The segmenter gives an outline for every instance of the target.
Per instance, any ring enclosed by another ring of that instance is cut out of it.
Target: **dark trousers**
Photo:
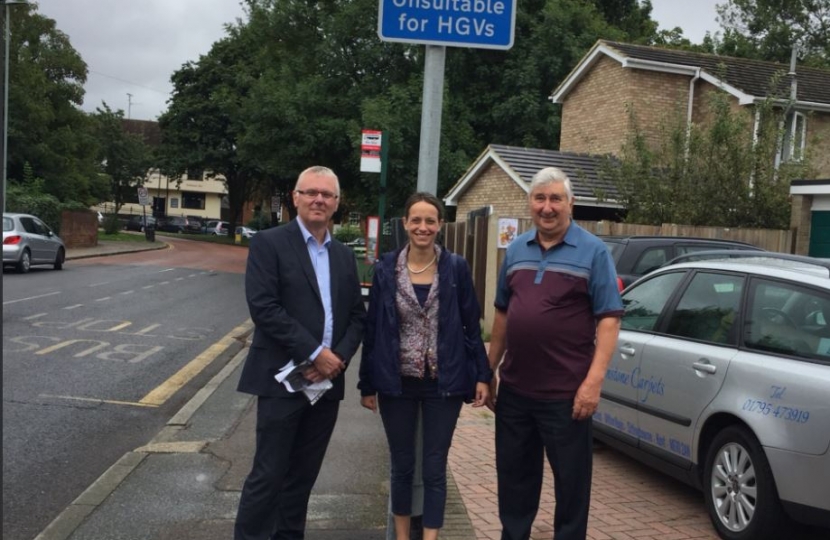
[[[256,448],[252,469],[244,484],[234,530],[234,540],[303,540],[309,496],[320,470],[336,421],[340,402],[322,399],[312,406],[304,397],[290,398],[273,398],[259,396],[257,407]]]
[[[592,466],[592,419],[576,421],[572,419],[572,400],[542,401],[521,396],[502,385],[499,390],[496,408],[496,459],[498,482],[499,513],[502,524],[502,540],[526,540],[530,538],[531,528],[539,507],[543,479],[544,453],[546,454],[554,475],[555,510],[554,519],[554,539],[559,540],[584,540],[586,536],[590,501]]]
[[[446,473],[448,454],[454,432],[463,401],[463,397],[445,397],[440,395],[436,381],[431,379],[417,379],[404,377],[402,381],[402,395],[379,395],[379,407],[390,450],[391,466],[391,490],[392,514],[408,517],[412,512],[412,489],[415,464],[415,439],[418,411],[422,413],[423,439],[423,456],[422,463],[424,494],[423,513],[423,527],[438,529],[443,526],[446,497]]]

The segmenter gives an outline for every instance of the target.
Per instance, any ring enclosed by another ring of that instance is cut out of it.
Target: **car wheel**
[[[31,257],[30,253],[28,249],[24,249],[19,262],[17,264],[17,272],[23,274],[29,272],[31,265]]]
[[[735,425],[725,428],[716,435],[708,449],[704,472],[704,496],[707,510],[713,524],[722,538],[729,540],[756,540],[778,538],[784,520],[784,516],[769,463],[757,438],[745,427]]]
[[[65,259],[65,251],[63,248],[59,248],[56,257],[54,265],[54,270],[62,270]]]

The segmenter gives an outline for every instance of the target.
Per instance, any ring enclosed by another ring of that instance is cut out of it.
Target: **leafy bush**
[[[118,233],[122,227],[119,219],[117,214],[109,214],[104,217],[103,224],[103,228],[106,235],[112,235]]]
[[[76,201],[66,201],[62,202],[54,196],[46,193],[44,179],[34,177],[28,164],[25,168],[25,176],[22,183],[12,182],[7,183],[6,202],[6,211],[13,213],[22,213],[35,215],[50,227],[56,234],[60,235],[61,223],[61,215],[63,210],[71,210],[86,209],[84,205]]]
[[[24,186],[9,184],[7,188],[7,197],[6,208],[7,212],[32,214],[38,217],[52,229],[56,234],[60,234],[61,218],[62,210],[66,209],[66,205],[62,203],[55,197],[51,195],[43,193],[33,193],[25,188]],[[74,204],[69,207],[74,208]]]
[[[345,243],[350,242],[359,238],[363,237],[360,227],[355,225],[343,225],[335,231],[333,235],[335,239],[341,242]]]
[[[258,231],[267,229],[271,227],[271,220],[270,216],[263,213],[257,213],[246,225],[247,227]]]

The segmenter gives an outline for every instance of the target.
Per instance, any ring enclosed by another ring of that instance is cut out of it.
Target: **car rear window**
[[[615,264],[618,263],[621,256],[624,250],[624,245],[620,243],[603,240],[606,246],[610,253]]]
[[[3,231],[5,232],[14,230],[14,226],[12,218],[4,217],[3,220]]]

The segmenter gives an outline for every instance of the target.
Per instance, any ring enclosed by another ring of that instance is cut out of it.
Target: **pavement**
[[[170,246],[163,241],[157,240],[154,242],[140,241],[99,241],[97,246],[89,247],[67,248],[66,253],[66,260],[72,260],[136,252],[166,249]]]
[[[243,483],[252,463],[255,435],[255,398],[235,391],[247,347],[234,356],[216,376],[187,403],[149,443],[124,455],[47,526],[34,540],[227,540],[233,537],[233,523]],[[380,418],[359,407],[359,397],[355,387],[357,370],[355,365],[347,373],[347,392],[321,474],[313,492],[309,510],[307,539],[312,540],[382,540],[385,536],[388,496],[388,454]],[[706,514],[702,494],[599,444],[595,448],[593,495],[589,531],[590,540],[625,539],[683,540],[717,538]],[[497,507],[493,415],[488,411],[464,406],[449,455],[447,512],[441,540],[484,540],[501,538]],[[69,249],[68,260],[167,247],[163,242],[102,242],[97,248]],[[552,536],[553,491],[551,473],[547,470],[541,507],[533,529],[532,540],[549,540]]]

